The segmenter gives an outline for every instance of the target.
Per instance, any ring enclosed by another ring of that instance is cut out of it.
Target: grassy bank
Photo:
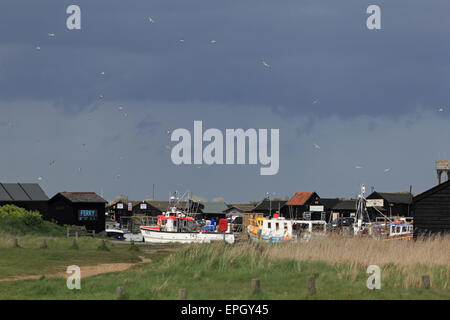
[[[353,251],[361,239],[351,239],[341,238],[316,240],[306,244],[272,245],[257,245],[249,243],[241,243],[233,245],[214,244],[206,245],[190,245],[163,259],[156,259],[152,263],[137,265],[129,270],[118,273],[98,275],[81,280],[81,290],[72,291],[67,289],[65,279],[28,280],[11,283],[0,283],[0,299],[115,299],[115,288],[125,284],[130,299],[177,299],[178,288],[187,288],[188,299],[450,299],[449,281],[450,275],[450,267],[448,261],[448,239],[437,239],[426,242],[396,242],[396,244],[371,240],[361,245],[365,250]],[[366,288],[367,275],[366,270],[371,263],[381,267],[382,290],[371,291]],[[413,252],[413,249],[431,251],[425,259],[418,262],[415,257],[401,256],[401,252]],[[315,274],[317,293],[311,297],[307,294],[307,278]],[[261,291],[257,294],[251,293],[251,281],[254,277],[261,281]],[[424,273],[431,277],[431,289],[421,288],[421,277]],[[369,247],[372,251],[372,259],[364,260]],[[385,252],[377,257],[378,249]]]
[[[49,221],[43,221],[41,213],[34,211],[28,211],[14,205],[6,205],[0,207],[0,235],[13,235],[17,236],[30,235],[43,235],[56,237],[65,235],[65,228]]]
[[[149,254],[147,250],[130,250],[130,244],[115,244],[106,240],[106,245],[109,250],[100,250],[101,239],[95,239],[87,237],[79,238],[76,243],[79,249],[72,248],[72,238],[68,239],[60,237],[43,237],[29,236],[17,237],[20,248],[13,248],[13,242],[16,237],[8,236],[0,236],[0,279],[13,276],[36,275],[43,275],[52,273],[65,272],[68,265],[89,266],[108,263],[134,263],[142,261],[139,257],[150,257],[154,258],[155,254]],[[48,248],[42,249],[41,247],[45,238]]]

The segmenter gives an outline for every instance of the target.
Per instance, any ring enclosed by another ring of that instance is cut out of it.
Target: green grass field
[[[140,255],[152,259],[152,263],[140,263],[125,271],[92,276],[81,280],[81,290],[69,290],[66,286],[66,278],[44,278],[40,280],[22,280],[6,282],[0,282],[0,299],[116,299],[116,288],[125,284],[129,299],[177,299],[178,288],[186,288],[188,299],[450,299],[450,293],[448,289],[449,266],[425,266],[419,265],[408,269],[408,273],[395,264],[385,264],[382,268],[382,290],[371,291],[366,288],[366,265],[351,263],[333,263],[322,261],[312,261],[271,257],[273,247],[241,243],[232,245],[214,244],[192,245],[183,246],[177,251],[160,251],[166,246],[139,246],[140,252],[128,250],[129,246],[107,244],[111,251],[97,250],[99,240],[85,239],[79,241],[80,250],[70,249],[71,241],[63,238],[55,238],[48,241],[49,249],[39,249],[41,238],[20,238],[23,248],[10,248],[11,241],[0,240],[0,277],[23,274],[42,274],[62,269],[71,264],[86,265],[115,262],[137,262]],[[307,278],[316,273],[316,295],[307,296]],[[429,274],[432,280],[432,286],[428,289],[421,288],[420,279],[421,274]],[[251,279],[260,279],[261,289],[259,293],[253,295],[251,288]],[[172,250],[179,247],[169,246]],[[284,249],[279,246],[276,250]]]

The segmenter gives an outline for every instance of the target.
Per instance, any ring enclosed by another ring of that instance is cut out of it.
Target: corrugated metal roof
[[[20,185],[32,200],[41,201],[46,201],[49,199],[48,197],[41,188],[38,184],[26,183],[21,183]]]
[[[11,201],[13,200],[10,196],[5,189],[1,183],[0,186],[0,201]]]
[[[26,183],[2,183],[0,186],[0,201],[47,201],[48,197],[38,184]]]
[[[18,183],[6,183],[2,185],[14,201],[28,201],[33,200],[26,193]]]

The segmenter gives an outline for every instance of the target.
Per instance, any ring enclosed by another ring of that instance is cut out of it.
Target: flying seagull
[[[359,169],[364,168],[361,166],[354,166],[354,168]]]
[[[184,43],[185,39],[184,41],[184,38],[181,38],[179,41],[179,42]]]
[[[383,171],[386,172],[388,172],[392,169],[388,168],[387,168]]]
[[[266,68],[270,68],[271,67],[267,62],[263,60],[262,63]]]
[[[320,99],[315,99],[313,102],[313,104],[317,104],[319,100]]]
[[[36,50],[40,50],[41,49],[39,45],[37,47],[36,45]]]
[[[442,108],[438,108],[438,112],[443,112],[445,110]]]
[[[320,149],[320,146],[315,143],[313,144],[316,149]]]
[[[54,37],[55,35],[55,33],[48,33],[49,38],[50,37]]]
[[[210,43],[214,44],[218,41],[215,40],[211,40]]]
[[[99,96],[100,99],[103,99],[104,97],[103,93],[102,95],[101,93]]]
[[[151,24],[154,24],[155,22],[150,16],[148,19]]]

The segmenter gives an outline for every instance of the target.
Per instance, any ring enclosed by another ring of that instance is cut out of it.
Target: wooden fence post
[[[20,247],[18,243],[18,239],[16,237],[13,241],[13,248],[19,248]]]
[[[258,279],[252,279],[252,293],[255,294],[259,292],[260,290],[260,280]]]
[[[116,288],[116,295],[118,300],[122,300],[127,299],[126,291],[126,287],[124,286],[120,286]]]
[[[308,291],[308,295],[311,296],[315,294],[316,293],[315,280],[315,276],[311,276],[307,278]]]
[[[422,285],[425,289],[429,289],[430,287],[430,276],[428,275],[423,275],[422,278]]]
[[[41,248],[44,249],[48,248],[48,246],[46,240],[47,239],[43,239],[43,244],[42,242]]]
[[[109,251],[109,249],[106,245],[105,240],[102,239],[101,242],[100,246],[97,248],[100,250]]]
[[[178,290],[178,300],[186,300],[187,298],[187,292],[185,288],[182,288]]]
[[[75,237],[72,241],[72,245],[71,248],[74,249],[78,249],[79,248],[77,244]]]

